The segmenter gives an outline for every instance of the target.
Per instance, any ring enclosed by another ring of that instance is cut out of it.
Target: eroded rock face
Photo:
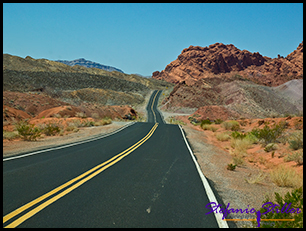
[[[194,84],[197,80],[217,75],[223,76],[224,74],[229,76],[232,73],[238,73],[242,76],[262,85],[273,86],[279,85],[296,78],[302,78],[303,72],[303,41],[295,51],[294,51],[285,58],[280,56],[274,59],[264,56],[257,52],[256,53],[252,53],[246,50],[241,50],[232,45],[225,45],[221,43],[216,43],[207,47],[191,46],[183,50],[176,60],[167,65],[165,69],[160,72],[158,71],[153,72],[152,78],[165,80],[169,82],[176,83],[184,81],[190,85]]]
[[[303,42],[299,44],[298,48],[284,58],[278,54],[278,57],[266,62],[262,66],[258,67],[251,66],[246,69],[242,74],[246,76],[251,80],[257,83],[268,86],[274,86],[272,87],[278,86],[294,79],[303,79]]]
[[[153,72],[153,78],[166,80],[175,83],[191,78],[198,79],[208,77],[206,76],[210,74],[214,74],[227,73],[233,71],[239,71],[243,70],[249,66],[252,65],[258,66],[263,65],[265,61],[269,60],[269,58],[263,56],[258,53],[252,53],[245,50],[241,51],[233,45],[225,45],[221,43],[215,43],[208,47],[192,46],[184,49],[175,61],[172,62],[166,66],[165,70],[158,72]]]

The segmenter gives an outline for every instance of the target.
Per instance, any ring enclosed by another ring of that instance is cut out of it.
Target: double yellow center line
[[[59,199],[80,186],[94,177],[106,169],[118,162],[126,156],[128,155],[140,146],[150,138],[153,134],[156,129],[157,129],[158,123],[156,123],[151,129],[148,134],[132,146],[117,155],[106,161],[89,170],[75,178],[58,187],[47,193],[32,201],[17,209],[3,217],[3,224],[19,214],[33,206],[63,189],[66,188],[64,191],[52,197],[43,203],[36,207],[32,209],[28,212],[22,216],[6,226],[4,228],[12,228],[16,227],[46,207]],[[79,180],[81,180],[75,184],[72,184],[75,182]]]
[[[154,121],[156,124],[156,115],[153,109],[153,104],[154,106],[155,99],[159,91],[157,91],[154,97],[151,105],[151,109],[154,117]]]

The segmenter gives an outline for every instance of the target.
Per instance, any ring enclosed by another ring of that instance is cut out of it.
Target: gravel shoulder
[[[260,203],[264,200],[264,193],[266,190],[263,185],[255,190],[244,184],[247,184],[244,179],[251,173],[242,169],[234,171],[229,171],[226,169],[227,165],[231,160],[231,156],[226,152],[211,144],[208,137],[203,130],[199,130],[197,127],[187,124],[182,126],[183,130],[200,167],[204,176],[208,179],[210,186],[215,188],[217,192],[216,198],[223,208],[230,202],[230,208],[240,208],[244,209],[256,204],[255,209],[261,207]],[[168,122],[169,118],[182,115],[185,116],[190,114],[182,113],[176,113],[166,112],[159,109],[163,116],[165,121]],[[235,222],[236,227],[252,227],[252,223],[247,221],[242,222]],[[233,216],[229,216],[226,218],[238,219],[243,217]],[[253,170],[253,174],[256,174],[256,170]],[[258,192],[262,196],[258,197]]]
[[[266,180],[259,184],[249,184],[246,180],[259,175],[260,174],[259,170],[248,165],[238,168],[234,171],[227,170],[227,164],[231,162],[231,154],[212,144],[206,132],[194,126],[188,124],[186,125],[181,125],[184,131],[187,139],[200,166],[203,173],[208,180],[211,186],[212,186],[216,189],[217,193],[216,197],[221,199],[219,202],[224,209],[230,202],[229,208],[239,209],[254,208],[257,210],[261,207],[266,196],[273,197],[274,199],[274,192],[278,192],[282,195],[288,191],[288,189],[279,187],[272,183]],[[247,215],[238,213],[240,214],[231,214],[226,217],[229,219],[254,219],[255,215]],[[251,221],[239,221],[234,223],[240,228],[245,227],[253,227]]]

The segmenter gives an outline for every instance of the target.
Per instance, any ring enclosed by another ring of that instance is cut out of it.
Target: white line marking
[[[202,181],[204,187],[206,191],[206,193],[210,202],[214,202],[218,203],[216,198],[206,178],[202,172],[199,165],[196,160],[192,151],[187,141],[183,131],[180,125],[178,125],[180,129],[184,139],[187,147],[189,150],[191,156],[196,166],[198,172]],[[222,219],[222,215],[219,213],[214,213],[215,217],[220,228],[229,228],[227,222],[223,220]]]
[[[3,162],[6,161],[21,158],[33,155],[44,152],[61,149],[73,146],[80,144],[89,142],[100,139],[104,138],[119,132],[120,131],[136,123],[137,122],[132,122],[110,133],[100,136],[101,137],[94,138],[87,140],[74,143],[58,147],[55,147],[46,149],[33,152],[22,155],[15,156],[3,159]]]

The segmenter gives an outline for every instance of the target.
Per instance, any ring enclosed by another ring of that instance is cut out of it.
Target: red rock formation
[[[183,50],[177,59],[166,66],[165,70],[158,72],[154,72],[152,77],[158,79],[163,79],[170,82],[177,83],[184,80],[188,83],[190,79],[196,80],[207,77],[212,74],[227,73],[233,71],[240,71],[251,65],[259,66],[269,59],[269,58],[263,56],[258,53],[252,53],[245,50],[241,51],[233,45],[225,45],[221,43],[216,43],[207,47],[191,46]]]
[[[262,66],[258,67],[250,66],[240,74],[244,75],[251,80],[259,84],[270,86],[278,86],[287,82],[293,79],[303,79],[303,42],[299,44],[297,49],[291,53],[285,58],[278,55],[278,57],[266,62]]]
[[[279,56],[278,58],[273,59],[263,56],[257,52],[256,53],[252,53],[246,50],[240,50],[233,45],[225,45],[221,43],[217,43],[213,44],[208,47],[191,46],[183,50],[176,60],[167,65],[165,69],[160,72],[158,70],[152,74],[152,78],[159,79],[163,79],[169,82],[176,83],[184,81],[189,85],[193,85],[197,80],[217,75],[222,75],[224,74],[228,76],[238,73],[242,76],[260,84],[271,86],[276,86],[284,83],[290,80],[298,78],[302,78],[303,72],[303,41],[297,49],[285,58]]]

